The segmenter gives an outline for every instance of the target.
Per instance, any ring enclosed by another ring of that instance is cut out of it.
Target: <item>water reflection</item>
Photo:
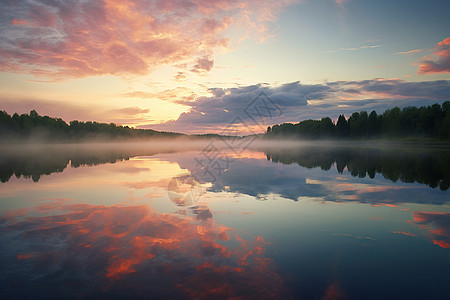
[[[86,146],[84,147],[69,145],[40,145],[42,146],[6,147],[2,146],[0,158],[0,182],[8,182],[12,176],[18,177],[31,178],[34,182],[38,182],[42,175],[49,175],[53,173],[63,172],[67,168],[69,164],[74,168],[85,166],[91,166],[108,163],[113,163],[117,161],[129,159],[132,154],[123,149],[107,148],[99,148]]]
[[[414,222],[418,224],[420,228],[426,229],[429,232],[430,238],[433,242],[435,244],[443,248],[450,248],[450,213],[444,212],[423,212],[419,211],[417,212],[413,212],[413,216]]]
[[[394,207],[407,203],[431,203],[441,205],[450,202],[449,192],[438,189],[432,189],[424,184],[394,182],[381,176],[369,177],[353,177],[349,171],[345,169],[341,175],[330,163],[330,169],[325,171],[320,168],[308,168],[300,167],[296,164],[286,164],[276,163],[267,160],[265,155],[261,158],[253,152],[233,158],[235,162],[231,163],[230,168],[219,177],[207,190],[217,192],[223,191],[249,195],[260,200],[265,200],[280,197],[296,201],[313,198],[320,202],[335,202],[339,203],[352,202],[367,203],[377,206],[385,205]],[[182,169],[191,170],[196,170],[196,163],[191,154],[184,155],[180,154],[174,159]],[[317,166],[313,164],[309,166]]]
[[[437,151],[404,151],[398,154],[379,149],[353,149],[346,152],[339,148],[268,149],[230,154],[231,166],[212,183],[191,175],[201,173],[195,160],[196,151],[171,153],[163,149],[136,149],[108,147],[85,151],[67,146],[66,151],[39,151],[26,155],[17,154],[12,164],[2,157],[2,163],[12,167],[19,166],[16,174],[38,174],[56,170],[52,175],[43,177],[36,183],[28,179],[12,179],[0,185],[0,298],[132,298],[174,298],[178,299],[281,298],[329,299],[338,298],[359,299],[442,298],[448,279],[450,235],[449,191],[443,191],[442,185],[448,178],[445,171],[446,158]],[[416,170],[436,170],[435,182]],[[394,162],[401,156],[409,160],[411,173],[403,164]],[[201,198],[193,200],[191,190],[202,187]],[[427,186],[430,182],[438,183],[440,189]],[[393,178],[387,170],[399,176],[394,184]],[[391,160],[393,168],[383,165]]]
[[[276,149],[266,150],[267,159],[277,163],[290,164],[295,163],[307,168],[312,168],[319,167],[323,170],[330,170],[334,164],[341,175],[346,168],[352,176],[363,178],[365,177],[374,178],[377,173],[382,175],[385,178],[394,182],[399,181],[409,183],[415,182],[425,184],[433,188],[439,187],[442,190],[447,190],[450,186],[450,151],[441,149],[395,149],[342,147],[306,147],[299,149]]]
[[[157,142],[151,143],[110,143],[62,144],[48,144],[0,145],[0,182],[8,182],[14,174],[17,177],[31,178],[34,182],[38,182],[42,175],[49,175],[53,173],[63,172],[69,165],[74,168],[85,166],[92,166],[126,160],[136,156],[150,156],[159,153],[172,153],[197,149],[202,149],[208,142],[205,141],[182,143],[176,141],[170,142]]]
[[[367,177],[373,179],[377,173],[392,182],[419,183],[443,190],[448,190],[450,186],[450,150],[440,149],[392,149],[344,147],[323,147],[275,148],[262,149],[270,162],[286,164],[296,164],[308,168],[315,168],[319,167],[323,170],[330,170],[334,165],[340,175],[347,169],[352,176],[362,178]],[[167,148],[159,149],[154,149],[119,147],[115,145],[105,147],[87,146],[82,147],[70,145],[60,146],[32,147],[19,148],[15,147],[3,149],[0,158],[0,182],[7,182],[14,175],[18,178],[22,176],[37,182],[42,175],[49,175],[56,172],[63,172],[69,165],[74,168],[116,162],[140,155],[150,156],[159,153],[175,152]],[[194,173],[196,167],[192,164],[188,169]]]
[[[0,218],[2,242],[0,247],[1,259],[2,270],[0,279],[3,296],[20,298],[30,296],[29,292],[33,290],[33,297],[76,298],[110,297],[115,298],[131,297],[174,298],[180,299],[187,298],[203,299],[208,298],[227,299],[238,297],[263,299],[268,298],[288,297],[282,278],[277,274],[272,259],[265,256],[265,249],[268,244],[260,235],[243,239],[236,230],[216,223],[209,208],[205,206],[195,207],[177,214],[160,214],[146,206],[110,206],[83,204],[63,204],[57,202],[19,211],[11,211]],[[45,216],[29,216],[36,212],[45,212]]]

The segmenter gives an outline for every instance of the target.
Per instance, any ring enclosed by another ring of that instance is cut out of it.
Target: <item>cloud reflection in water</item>
[[[54,214],[42,216],[30,216],[40,208],[30,209],[27,214],[11,212],[0,219],[0,229],[4,241],[0,247],[2,266],[10,266],[2,272],[3,293],[9,296],[26,297],[30,291],[41,297],[83,297],[112,296],[140,297],[144,296],[185,298],[192,297],[200,299],[209,297],[224,298],[238,297],[275,298],[286,293],[281,277],[276,271],[272,259],[265,257],[265,250],[268,243],[260,236],[244,239],[234,229],[217,224],[213,219],[211,211],[205,206],[197,206],[184,214],[161,214],[144,205],[137,206],[74,204],[63,205],[59,203],[50,210],[48,206],[44,210]]]

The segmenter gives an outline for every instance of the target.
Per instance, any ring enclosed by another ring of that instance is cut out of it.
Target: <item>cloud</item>
[[[184,131],[188,128],[190,132],[206,132],[214,130],[221,130],[232,122],[238,117],[244,124],[239,125],[250,127],[262,125],[256,122],[245,112],[251,101],[258,98],[263,93],[269,97],[282,111],[307,106],[307,96],[310,98],[323,98],[325,91],[329,89],[327,86],[319,85],[303,85],[298,82],[293,82],[276,87],[272,87],[262,84],[232,88],[210,88],[211,97],[200,97],[193,101],[181,99],[177,102],[191,107],[190,111],[181,114],[177,120],[168,122],[158,125],[149,125],[149,127],[167,130]],[[269,119],[273,122],[272,118]]]
[[[41,115],[47,115],[64,119],[66,121],[70,121],[76,119],[85,121],[92,120],[100,121],[99,114],[94,112],[93,107],[90,108],[66,102],[58,101],[59,102],[39,99],[26,98],[12,99],[1,97],[0,96],[1,110],[6,110],[9,114],[18,113],[20,114],[29,112],[34,109]],[[99,107],[96,107],[98,112]]]
[[[413,217],[415,222],[419,224],[423,228],[428,230],[431,239],[433,243],[443,248],[450,248],[450,213],[442,212],[423,212],[419,211],[417,212],[413,212]]]
[[[415,54],[423,51],[423,49],[416,49],[407,51],[399,52],[394,53],[396,54]]]
[[[126,0],[79,1],[71,0],[63,1],[37,0],[35,1],[12,1],[3,7],[0,22],[1,27],[0,66],[3,71],[25,73],[56,78],[82,77],[107,74],[118,75],[130,74],[137,75],[146,74],[161,65],[184,64],[197,71],[202,70],[206,72],[212,68],[212,56],[221,49],[225,49],[234,41],[239,41],[247,37],[271,35],[269,25],[283,9],[297,0],[270,1],[266,0],[227,1],[223,0],[194,0],[178,1],[140,0],[136,1]],[[236,38],[231,40],[227,34]]]
[[[209,189],[214,192],[224,191],[249,195],[261,200],[273,195],[292,200],[307,198],[322,202],[353,203],[364,203],[376,206],[398,207],[406,203],[425,203],[437,205],[446,205],[449,201],[448,197],[438,189],[431,189],[427,186],[418,186],[411,183],[418,180],[429,185],[434,175],[421,179],[413,174],[421,174],[419,164],[424,161],[422,156],[411,158],[410,154],[403,152],[382,152],[377,155],[369,155],[364,151],[356,151],[346,148],[307,147],[301,143],[292,143],[290,150],[281,150],[256,142],[249,147],[258,151],[265,148],[263,155],[257,156],[242,153],[237,160],[234,156],[222,157],[222,167],[228,157],[230,161],[226,172],[212,171],[210,175],[206,174],[199,161],[205,160],[206,156],[200,153],[193,155],[189,153],[185,155],[178,155],[175,159],[181,169],[186,169],[202,183],[211,182],[213,186]],[[405,157],[409,158],[402,164],[392,165],[392,161],[403,161],[398,157]],[[432,166],[440,161],[431,161],[426,164]],[[375,168],[379,168],[372,176],[370,174]],[[390,165],[389,172],[384,165]],[[340,177],[337,172],[343,172]],[[435,181],[442,181],[441,177]],[[391,181],[397,183],[392,186]],[[409,181],[401,184],[400,181]]]
[[[197,62],[191,71],[197,73],[202,73],[209,72],[212,68],[214,64],[214,60],[208,57],[203,57],[198,59],[197,58]]]
[[[417,82],[409,82],[397,79],[374,79],[358,81],[338,81],[319,84],[302,84],[298,82],[289,83],[279,86],[272,86],[265,84],[260,84],[230,88],[209,88],[210,96],[202,97],[196,97],[190,90],[186,97],[181,97],[182,91],[169,90],[158,95],[163,99],[185,105],[190,107],[189,111],[181,114],[178,119],[159,124],[145,125],[144,128],[148,128],[191,133],[220,133],[234,120],[238,118],[243,122],[242,131],[249,130],[258,133],[263,132],[267,126],[287,122],[297,122],[307,119],[319,119],[327,116],[335,119],[341,114],[348,115],[356,111],[366,110],[368,111],[375,110],[380,113],[387,109],[397,106],[402,107],[414,105],[419,106],[426,105],[447,100],[450,93],[450,82],[445,80]],[[245,113],[246,108],[262,93],[268,96],[275,105],[281,110],[281,114],[267,117],[261,122],[257,122]],[[241,132],[247,134],[252,132]]]
[[[427,98],[437,100],[448,99],[449,91],[450,93],[449,81],[444,80],[417,82],[409,82],[400,80],[378,79],[377,80],[365,81],[364,84],[360,85],[363,91],[381,93],[388,97],[406,97]]]
[[[150,110],[148,109],[142,109],[138,107],[125,107],[127,108],[113,109],[108,111],[108,113],[123,115],[127,116],[128,115],[134,115],[146,113],[150,112]]]
[[[376,48],[384,46],[379,44],[377,45],[364,45],[359,47],[345,48],[341,48],[338,50],[342,50],[353,51],[363,49],[371,49]]]
[[[147,123],[152,121],[148,116],[151,110],[138,107],[132,107],[116,108],[106,107],[96,104],[94,104],[87,106],[80,104],[73,104],[67,101],[52,101],[40,99],[24,98],[13,99],[6,97],[0,97],[0,110],[6,110],[9,114],[20,113],[18,114],[28,113],[34,109],[41,115],[48,115],[48,116],[61,118],[67,122],[74,120],[85,121],[92,121],[121,124],[132,124]]]
[[[418,69],[417,74],[424,75],[439,73],[450,73],[450,36],[437,44],[434,49],[432,56],[425,56],[419,64],[419,68]]]
[[[415,234],[410,232],[396,231],[392,231],[393,233],[400,234],[407,236],[413,237],[417,235]]]
[[[178,81],[183,81],[187,80],[188,77],[186,73],[184,72],[179,71],[174,77],[175,80]]]
[[[112,295],[121,298],[145,298],[156,293],[160,298],[227,298],[231,296],[265,298],[268,294],[290,298],[281,275],[277,273],[274,261],[265,254],[268,243],[261,236],[241,237],[236,230],[216,223],[208,207],[200,206],[188,215],[158,214],[146,205],[138,206],[74,204],[62,205],[58,203],[47,207],[47,214],[36,216],[37,207],[29,208],[26,222],[15,211],[0,217],[3,236],[1,264],[8,267],[3,274],[8,278],[16,277],[22,289],[18,295],[14,286],[2,290],[7,294],[14,294],[26,299],[32,291],[34,297],[43,298],[47,296],[46,291],[54,291],[54,296],[58,298],[74,295],[82,295],[87,298],[106,298]],[[54,290],[54,286],[63,286],[67,288]],[[21,240],[20,245],[11,241]],[[53,276],[57,270],[59,276]]]
[[[319,299],[322,300],[338,300],[345,299],[346,297],[345,293],[343,292],[338,280],[335,280],[329,285],[325,291],[325,294]],[[337,3],[345,1],[346,0],[336,0]]]
[[[212,83],[215,87],[203,92],[192,88],[184,87],[162,90],[156,92],[136,91],[119,95],[125,97],[142,99],[150,102],[156,99],[178,104],[186,110],[177,119],[158,124],[149,118],[150,112],[145,106],[134,106],[122,108],[101,106],[94,104],[88,107],[83,105],[29,98],[13,99],[6,97],[0,97],[1,108],[11,114],[15,112],[26,113],[35,108],[39,114],[63,118],[66,122],[76,119],[84,121],[112,122],[120,124],[137,125],[142,128],[190,133],[223,133],[224,129],[237,118],[241,125],[234,123],[233,128],[241,127],[241,134],[261,133],[270,125],[288,122],[296,123],[306,119],[319,119],[326,116],[335,119],[341,114],[348,115],[361,110],[382,112],[395,106],[419,106],[448,101],[450,93],[450,81],[446,80],[412,82],[396,79],[385,79],[379,78],[370,80],[325,82],[318,84],[304,84],[297,81],[276,86],[261,83],[253,85],[223,88],[217,83]],[[262,94],[267,96],[279,110],[262,118],[256,118],[253,114],[257,109],[262,113],[265,109],[262,101],[251,103]]]
[[[321,51],[324,53],[332,53],[340,51],[354,51],[366,49],[372,49],[381,47],[384,45],[378,44],[376,45],[364,45],[356,47],[340,48],[337,50],[329,50]]]
[[[23,25],[27,24],[27,22],[23,20],[19,19],[13,19],[11,22],[12,25]]]
[[[133,98],[152,99],[157,99],[177,103],[188,103],[196,99],[196,93],[192,89],[184,87],[175,87],[177,88],[167,89],[162,91],[156,92],[151,92],[137,91],[129,93],[123,94],[121,96]]]

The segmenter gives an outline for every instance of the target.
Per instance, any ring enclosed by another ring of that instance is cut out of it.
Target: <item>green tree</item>
[[[339,115],[338,120],[336,124],[336,130],[338,137],[343,138],[347,138],[350,134],[350,128],[346,119],[344,115]]]

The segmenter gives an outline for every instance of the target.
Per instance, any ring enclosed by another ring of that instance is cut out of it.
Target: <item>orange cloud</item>
[[[408,187],[394,186],[369,186],[357,191],[360,193],[377,193],[389,191],[394,190],[398,190],[405,189]]]
[[[438,73],[450,73],[450,36],[437,44],[431,57],[429,56],[425,56],[420,63],[417,73],[423,75],[433,74]]]
[[[29,259],[36,255],[38,253],[27,253],[23,254],[18,254],[16,255],[17,259],[18,260]]]
[[[11,22],[12,25],[23,25],[27,24],[27,22],[23,20],[19,19],[13,19]]]
[[[378,204],[372,204],[373,207],[384,207],[382,206],[389,207],[400,207],[397,205],[386,203],[380,203]]]
[[[397,231],[393,231],[393,233],[401,234],[406,236],[410,236],[412,237],[416,236],[415,234],[408,232]]]
[[[108,74],[117,75],[130,74],[141,75],[146,74],[161,65],[172,64],[185,64],[188,68],[198,72],[207,72],[213,67],[212,55],[217,51],[229,47],[232,40],[225,35],[232,31],[239,31],[237,41],[251,35],[267,35],[269,31],[268,23],[274,21],[279,11],[297,0],[276,1],[260,0],[237,1],[213,0],[160,1],[146,0],[61,1],[50,4],[43,0],[27,3],[13,3],[8,12],[12,15],[19,15],[20,19],[2,18],[8,23],[0,36],[5,41],[0,48],[1,59],[0,64],[3,71],[26,73],[50,77],[81,77]]]
[[[89,293],[98,294],[116,292],[120,295],[128,294],[132,289],[140,297],[152,295],[156,292],[163,298],[225,298],[244,297],[269,298],[286,294],[282,279],[274,270],[273,261],[265,256],[265,249],[268,244],[262,237],[241,238],[234,229],[219,225],[214,222],[209,208],[201,206],[190,215],[157,214],[146,206],[110,206],[82,204],[62,205],[58,203],[48,216],[35,216],[35,208],[29,209],[27,218],[16,217],[14,213],[0,217],[1,231],[9,236],[20,239],[20,243],[7,243],[3,250],[11,252],[17,259],[11,262],[10,275],[19,278],[50,276],[54,269],[64,273],[51,280],[51,285],[66,286],[69,290],[64,289],[65,297],[71,292],[79,295],[79,289],[87,287]],[[70,290],[72,278],[77,278],[77,284]],[[96,290],[92,290],[92,282],[95,282]],[[27,274],[16,274],[22,270]],[[30,284],[23,281],[20,286]],[[23,269],[24,264],[30,267]]]
[[[413,212],[413,218],[415,222],[419,224],[419,226],[427,230],[433,243],[443,248],[450,248],[450,213],[442,212],[422,212]]]

